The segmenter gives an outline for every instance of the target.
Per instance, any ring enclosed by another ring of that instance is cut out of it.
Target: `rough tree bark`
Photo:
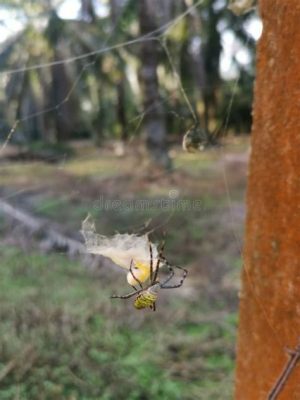
[[[170,162],[166,146],[166,128],[165,117],[163,107],[159,93],[159,88],[157,72],[158,60],[158,47],[159,45],[157,41],[144,41],[141,45],[141,52],[140,57],[141,65],[139,73],[139,77],[142,88],[145,115],[144,120],[144,129],[146,134],[147,146],[151,156],[156,164],[163,167],[170,167]],[[162,21],[163,14],[160,0],[139,0],[139,20],[141,36],[152,32],[160,26],[157,22]]]
[[[264,24],[263,34],[258,47],[257,76],[255,91],[254,118],[252,133],[252,149],[247,199],[248,205],[244,259],[243,287],[241,292],[237,366],[235,398],[239,400],[252,400],[267,399],[270,390],[280,375],[288,359],[284,346],[295,348],[300,335],[300,160],[300,0],[260,0],[260,11]],[[293,400],[300,399],[300,366],[293,371],[277,399]]]

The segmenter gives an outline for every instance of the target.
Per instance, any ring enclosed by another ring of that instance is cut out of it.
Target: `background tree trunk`
[[[280,0],[260,0],[260,10],[264,26],[263,34],[258,47],[257,76],[255,91],[254,118],[252,137],[252,149],[248,190],[248,209],[244,258],[243,288],[241,293],[236,384],[236,400],[252,400],[267,399],[268,393],[276,381],[288,359],[284,346],[295,348],[300,334],[300,160],[300,0],[291,0],[287,3]],[[300,399],[300,366],[294,370],[278,398],[287,400]]]
[[[124,72],[125,68],[125,64],[119,56],[117,64],[119,78],[116,84],[116,88],[117,118],[119,124],[121,128],[121,139],[125,142],[128,138],[128,132],[126,110],[126,92],[125,87],[126,79],[126,75]],[[124,0],[110,0],[110,12],[113,25],[117,29],[118,25],[118,21],[123,12],[124,4]]]
[[[170,163],[166,146],[166,125],[164,112],[162,102],[159,93],[159,88],[157,72],[158,60],[158,47],[159,45],[157,41],[144,41],[141,45],[141,56],[140,54],[141,66],[139,76],[142,87],[143,99],[145,113],[144,124],[148,149],[155,163],[164,167],[169,167]],[[139,19],[141,36],[158,29],[158,21],[162,19],[161,3],[157,0],[139,0]]]
[[[69,80],[66,71],[66,67],[62,64],[61,64],[51,66],[52,84],[52,104],[60,106],[58,111],[54,110],[55,120],[56,142],[60,142],[67,141],[71,137],[73,132],[76,125],[76,113],[75,100],[71,93],[70,98],[65,102],[66,97],[70,91],[72,84]],[[61,54],[57,51],[55,51],[56,56],[55,60],[61,60],[62,58]]]
[[[96,16],[94,8],[93,0],[81,0],[81,15],[82,17],[85,21],[95,23],[96,21]]]

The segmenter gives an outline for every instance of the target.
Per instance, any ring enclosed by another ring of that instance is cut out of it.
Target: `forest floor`
[[[186,267],[190,273],[180,289],[160,291],[156,312],[134,310],[131,300],[111,300],[110,294],[124,294],[131,290],[125,283],[123,271],[100,264],[89,269],[76,259],[69,259],[62,253],[47,250],[37,235],[32,235],[21,225],[0,214],[0,400],[22,399],[107,400],[191,400],[228,400],[232,398],[241,250],[245,209],[244,202],[248,156],[248,138],[229,139],[222,148],[197,154],[186,154],[176,147],[171,152],[174,167],[172,172],[164,173],[148,166],[141,152],[131,145],[123,155],[114,144],[100,150],[85,142],[74,144],[75,155],[56,163],[10,158],[1,159],[0,198],[14,206],[49,221],[65,234],[82,241],[80,230],[82,220],[90,213],[96,220],[98,233],[106,234],[135,232],[147,222],[154,231],[151,238],[157,242],[165,235],[166,244],[165,255],[171,263]]]

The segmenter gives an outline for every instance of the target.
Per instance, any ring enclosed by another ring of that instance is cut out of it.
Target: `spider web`
[[[196,117],[185,90],[182,85],[180,78],[173,63],[167,46],[164,40],[169,31],[193,11],[203,4],[203,0],[199,0],[177,16],[151,32],[128,41],[110,45],[107,44],[113,37],[114,32],[122,20],[124,9],[113,25],[103,44],[99,49],[81,54],[77,56],[62,59],[57,61],[49,62],[23,67],[8,69],[0,72],[0,77],[10,76],[8,75],[23,73],[32,70],[44,69],[50,67],[64,64],[65,65],[94,57],[94,61],[89,61],[84,63],[67,93],[64,98],[53,106],[45,108],[36,112],[28,114],[21,118],[16,118],[0,148],[0,157],[13,138],[18,127],[21,123],[42,115],[53,112],[59,112],[61,107],[68,102],[79,84],[86,70],[96,63],[100,55],[147,41],[155,41],[159,43],[166,54],[174,74],[176,78],[185,101],[194,120],[196,120]],[[152,106],[147,109],[145,109],[135,117],[128,121],[131,124],[135,124],[133,131],[134,135],[140,129],[145,117],[151,110]],[[168,101],[167,95],[165,99],[159,99],[162,105]],[[179,114],[172,110],[170,113],[174,114],[177,118],[182,119]],[[10,193],[9,198],[15,196]],[[20,194],[19,190],[16,194]],[[167,221],[171,218],[170,216]]]
[[[177,90],[179,90],[190,113],[193,120],[197,122],[196,114],[186,90],[183,85],[175,64],[165,39],[168,32],[194,10],[202,5],[205,0],[200,0],[193,5],[189,6],[186,10],[170,21],[149,33],[132,40],[115,44],[108,45],[113,36],[115,30],[122,18],[122,13],[109,33],[103,45],[99,49],[76,56],[56,61],[1,71],[0,76],[7,76],[13,74],[23,73],[27,71],[48,68],[56,65],[73,63],[94,57],[94,60],[85,62],[75,79],[70,89],[62,101],[53,106],[25,116],[15,120],[4,141],[0,148],[0,156],[11,141],[16,130],[21,123],[41,115],[49,113],[54,111],[58,112],[62,106],[69,101],[71,96],[79,84],[86,70],[97,63],[97,58],[102,54],[127,47],[147,41],[154,41],[158,42],[164,51],[177,84]],[[231,227],[233,239],[238,247],[241,258],[242,258],[242,241],[235,227],[233,204],[225,163],[223,163],[222,168],[223,179],[226,192],[228,208],[231,221]],[[251,286],[253,294],[257,302],[262,313],[278,343],[284,347],[275,329],[270,323],[262,301],[257,294],[250,275],[245,266],[246,274]],[[224,119],[223,127],[221,129],[223,132],[227,131],[233,104],[237,91],[239,77],[237,77],[234,83],[230,100]],[[144,119],[151,108],[144,110],[128,122],[135,125],[135,132],[139,130]],[[159,227],[167,225],[174,214],[174,210],[171,210],[168,218],[159,225]],[[6,199],[17,195],[27,188],[9,195]],[[183,118],[173,110],[171,112],[178,118]],[[166,98],[161,100],[161,103],[165,103],[168,99],[166,95]],[[224,151],[221,147],[221,153],[224,157]],[[62,164],[61,168],[65,168]],[[40,207],[39,211],[43,210]]]
[[[122,18],[122,13],[121,15],[113,26],[108,36],[103,45],[99,49],[76,56],[56,61],[34,65],[26,67],[5,70],[0,72],[0,76],[26,72],[27,71],[41,69],[64,64],[64,65],[89,58],[93,56],[95,57],[94,61],[88,62],[83,66],[70,89],[62,101],[61,101],[54,106],[28,115],[20,119],[16,119],[12,127],[8,133],[5,140],[0,149],[0,156],[12,138],[13,135],[20,123],[41,115],[55,111],[59,111],[60,107],[69,101],[70,97],[79,83],[86,69],[87,69],[96,63],[98,55],[147,41],[160,41],[160,38],[166,35],[170,29],[176,25],[192,11],[202,4],[204,0],[199,0],[197,3],[189,7],[182,13],[180,15],[151,32],[141,36],[135,39],[110,46],[106,46],[109,41],[112,37],[115,30]],[[144,109],[143,116],[149,111]]]

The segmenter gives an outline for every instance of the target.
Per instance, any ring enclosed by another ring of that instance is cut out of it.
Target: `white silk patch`
[[[139,236],[135,234],[116,234],[111,237],[107,237],[96,232],[95,224],[90,215],[88,215],[86,219],[82,222],[82,227],[81,232],[85,240],[85,245],[88,253],[101,255],[110,258],[113,262],[121,267],[129,270],[131,261],[131,259],[136,267],[141,264],[150,270],[150,250],[149,248],[150,242],[147,235],[143,235]],[[157,245],[152,243],[151,243],[153,258],[153,264],[157,263],[158,254]]]

